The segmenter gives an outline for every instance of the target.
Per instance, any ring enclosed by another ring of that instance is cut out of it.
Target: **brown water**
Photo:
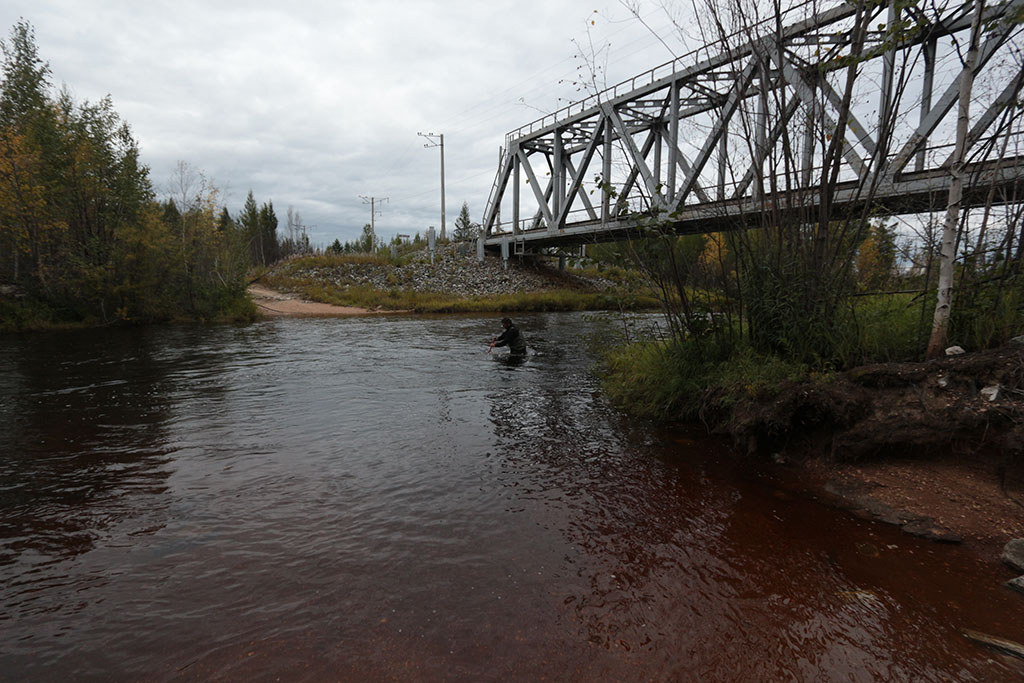
[[[536,352],[518,366],[481,353],[498,323],[492,318],[276,320],[246,327],[178,328],[55,334],[0,339],[0,679],[7,680],[864,680],[1019,680],[1024,667],[962,638],[962,627],[1024,640],[1024,600],[1000,585],[1011,573],[960,548],[932,544],[825,507],[794,491],[782,473],[734,457],[713,441],[632,422],[606,406],[590,373],[592,335],[606,340],[601,323],[573,313],[517,319]]]

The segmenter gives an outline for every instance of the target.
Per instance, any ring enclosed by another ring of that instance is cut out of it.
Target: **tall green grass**
[[[716,346],[709,338],[699,340],[672,340],[637,342],[616,347],[606,353],[602,369],[603,386],[612,401],[632,414],[660,420],[693,420],[701,418],[709,411],[719,411],[740,401],[770,394],[784,382],[822,376],[804,364],[788,362],[776,356],[757,353],[748,346]]]
[[[867,363],[913,360],[920,356],[922,340],[920,333],[920,305],[909,294],[855,298],[837,313],[838,318],[830,327],[829,345],[808,360],[808,355],[793,356],[786,353],[785,347],[770,351],[757,350],[741,335],[712,337],[642,341],[616,347],[606,352],[602,373],[604,388],[615,403],[632,413],[656,419],[698,419],[709,411],[726,410],[737,403],[771,396],[782,384],[792,381],[826,381],[836,372]],[[802,331],[798,328],[778,331],[778,338],[797,338]]]

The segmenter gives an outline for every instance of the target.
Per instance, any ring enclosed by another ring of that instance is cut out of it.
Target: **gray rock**
[[[998,401],[1001,394],[1001,389],[1000,385],[992,385],[981,389],[979,393],[982,397],[990,402]]]
[[[942,376],[938,376],[937,383],[939,387],[944,389],[948,387],[950,383],[948,377]]]
[[[1024,345],[1024,335],[1023,335],[1015,337],[1009,340],[1011,344]]]
[[[1024,538],[1019,539],[1014,539],[1008,542],[1005,546],[1001,557],[1002,561],[1018,571],[1024,572]]]
[[[1005,583],[1006,586],[1017,591],[1024,593],[1024,576],[1020,576]]]
[[[962,355],[962,354],[966,353],[962,347],[958,346],[953,346],[945,349],[945,355],[948,356]]]
[[[1017,642],[976,631],[968,629],[963,629],[962,632],[965,637],[974,642],[996,650],[1002,653],[1024,658],[1024,646]]]
[[[958,544],[962,542],[962,538],[948,529],[939,525],[929,518],[921,518],[908,521],[903,524],[901,528],[905,532],[918,537],[937,542],[943,543]]]

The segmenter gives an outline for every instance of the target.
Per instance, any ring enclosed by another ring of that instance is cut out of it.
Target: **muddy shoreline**
[[[771,397],[761,397],[737,408],[715,431],[729,435],[752,456],[770,457],[781,466],[793,468],[823,502],[848,509],[856,515],[897,525],[908,533],[940,542],[962,543],[995,560],[1008,540],[1024,537],[1024,344],[1016,343],[999,349],[953,356],[922,363],[889,363],[856,368],[824,384],[793,383]]]

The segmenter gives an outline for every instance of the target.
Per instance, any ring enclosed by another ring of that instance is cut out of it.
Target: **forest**
[[[251,191],[241,212],[234,219],[219,203],[218,190],[186,162],[180,162],[172,180],[171,197],[159,201],[129,124],[121,119],[108,96],[97,102],[75,102],[66,87],[55,92],[49,65],[39,57],[32,25],[22,20],[2,43],[3,61],[0,88],[0,285],[5,295],[0,298],[0,327],[7,329],[73,324],[99,325],[177,320],[251,319],[255,311],[246,294],[246,276],[252,266],[272,262],[287,251],[309,243],[303,232],[278,241],[278,221],[271,202],[258,206]]]

